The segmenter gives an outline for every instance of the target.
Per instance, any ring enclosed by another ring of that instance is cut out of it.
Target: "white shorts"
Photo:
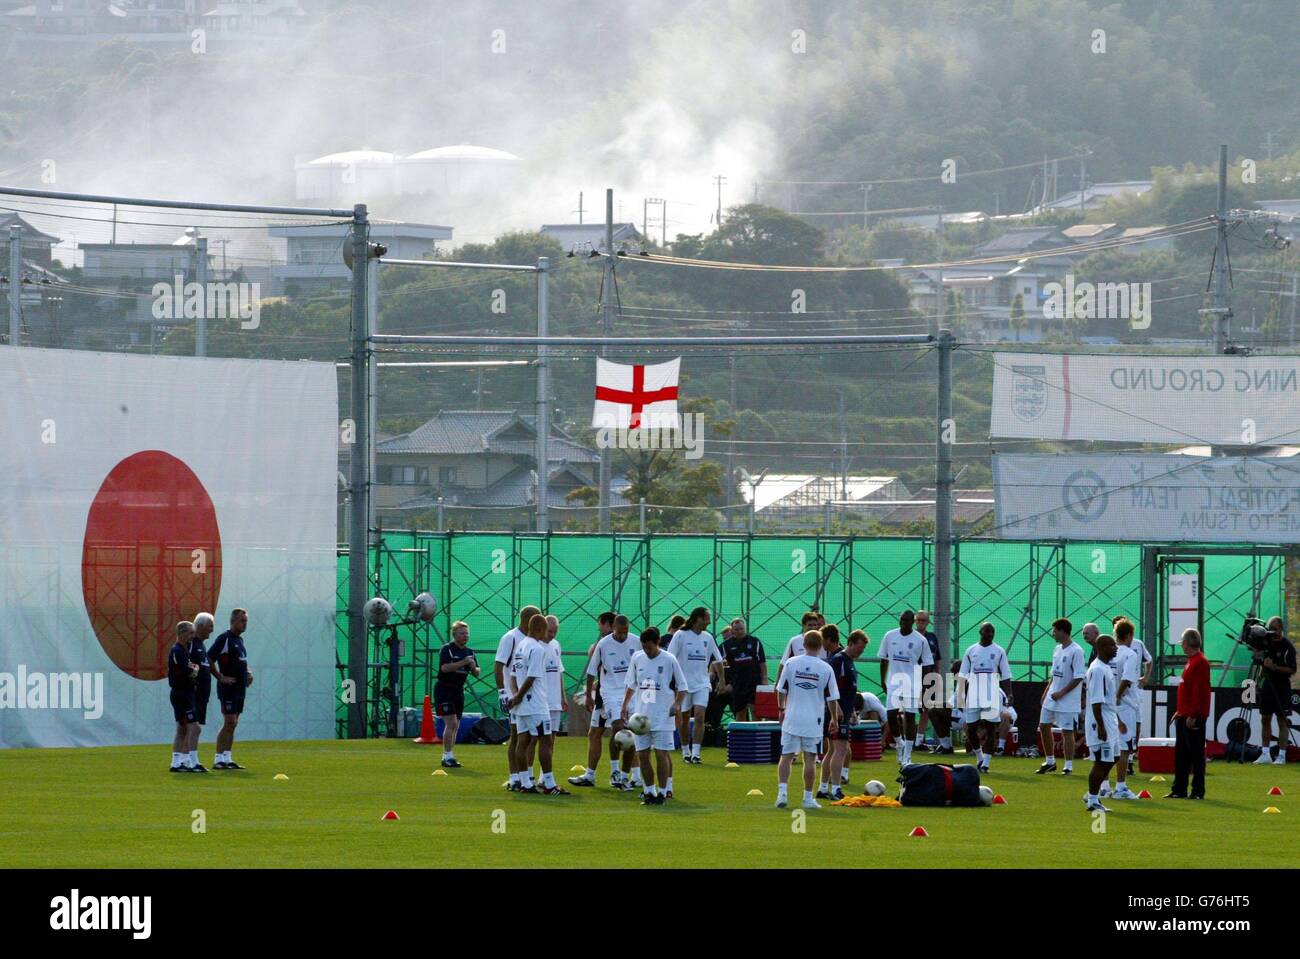
[[[1013,725],[1017,723],[1018,717],[1014,707],[1007,706],[1001,712],[1000,719],[1008,721]]]
[[[707,688],[697,690],[689,691],[684,696],[681,707],[681,711],[685,713],[689,710],[696,708],[707,709],[710,697],[710,690]]]
[[[550,710],[550,717],[552,728],[552,733],[557,732],[560,726],[562,711],[560,710]]]
[[[1137,742],[1138,713],[1136,709],[1121,706],[1117,711],[1119,720],[1125,724],[1126,732],[1119,734],[1120,742],[1125,751],[1133,751]]]
[[[1000,719],[1000,714],[997,707],[982,708],[978,707],[966,707],[962,709],[963,724],[971,724],[981,721],[993,723],[997,723]]]
[[[617,706],[594,709],[591,714],[589,727],[593,729],[612,727],[615,722],[621,720],[621,700]]]
[[[536,737],[549,736],[552,731],[551,719],[549,715],[534,714],[536,715],[520,715],[515,719],[517,731],[520,735],[525,734]]]
[[[1118,758],[1120,744],[1117,738],[1111,738],[1104,742],[1098,741],[1090,738],[1087,744],[1089,753],[1094,761],[1113,762]]]
[[[1078,728],[1079,710],[1075,709],[1056,709],[1044,702],[1040,714],[1040,724],[1049,724],[1066,731],[1074,731]]]
[[[671,752],[674,747],[674,730],[670,729],[651,730],[651,732],[643,736],[634,734],[635,745],[636,751],[657,750]]]
[[[793,735],[782,731],[781,742],[781,754],[791,754],[799,752],[820,753],[823,742],[822,737],[818,736],[807,737]]]

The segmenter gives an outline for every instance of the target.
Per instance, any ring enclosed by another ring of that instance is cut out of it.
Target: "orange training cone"
[[[1274,786],[1269,790],[1268,794],[1272,796],[1280,796],[1284,794],[1280,787]]]
[[[995,794],[993,801],[993,805],[1006,805],[1006,799],[1000,794]]]
[[[1138,794],[1138,799],[1151,799],[1151,794],[1147,789],[1142,789]]]
[[[420,736],[412,741],[421,744],[437,744],[441,742],[437,734],[432,711],[431,697],[427,694],[424,699],[422,720]]]
[[[381,819],[384,821],[394,820],[399,820],[399,816],[396,812],[392,810],[388,810]]]
[[[927,831],[921,826],[917,826],[909,833],[909,837],[923,838],[928,837]]]

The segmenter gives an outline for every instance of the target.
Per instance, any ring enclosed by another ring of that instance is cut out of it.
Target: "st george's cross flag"
[[[256,740],[332,737],[335,709],[336,475],[339,430],[335,371],[332,364],[118,354],[0,346],[0,713],[0,746],[80,746],[167,742],[176,728],[166,674],[177,623],[209,611],[217,622],[208,646],[228,628],[233,608],[247,609],[250,621],[243,638],[254,683],[247,691],[240,735]],[[214,695],[206,720],[222,722]]]
[[[680,429],[681,423],[677,405],[680,357],[664,363],[649,365],[623,365],[597,358],[597,378],[592,426],[599,429]]]

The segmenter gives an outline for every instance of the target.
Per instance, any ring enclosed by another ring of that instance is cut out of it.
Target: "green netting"
[[[864,628],[875,641],[896,624],[899,610],[932,604],[933,543],[923,538],[708,535],[635,535],[384,532],[382,547],[372,553],[369,573],[376,592],[388,597],[401,612],[409,598],[426,589],[439,598],[440,612],[433,625],[404,629],[405,649],[401,662],[404,705],[419,706],[436,678],[437,654],[454,620],[466,620],[484,672],[467,690],[467,710],[497,714],[491,663],[498,640],[523,605],[536,604],[560,618],[568,690],[581,689],[588,647],[597,639],[596,616],[609,608],[628,614],[637,630],[651,624],[664,628],[673,614],[705,605],[716,618],[743,616],[774,659],[798,627],[801,613],[815,605],[844,630]],[[1141,545],[1122,543],[965,541],[955,548],[953,565],[954,655],[974,641],[979,623],[991,620],[1011,658],[1015,679],[1043,679],[1052,652],[1051,621],[1065,614],[1079,627],[1090,619],[1108,628],[1113,615],[1126,614],[1150,643],[1156,626],[1143,623]],[[1283,613],[1284,563],[1269,555],[1204,556],[1204,631],[1210,660],[1220,663],[1229,656],[1243,614],[1252,607],[1263,617]],[[347,556],[340,555],[338,573],[338,659],[342,675],[347,664]],[[864,688],[879,690],[877,663],[865,657],[859,666]],[[1215,668],[1215,681],[1239,682],[1243,671]],[[386,682],[386,667],[373,671],[375,682]],[[372,664],[385,657],[372,646]]]

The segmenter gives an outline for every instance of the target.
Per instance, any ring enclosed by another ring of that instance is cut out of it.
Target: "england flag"
[[[681,424],[677,405],[680,357],[668,362],[650,365],[623,365],[597,358],[597,380],[592,425],[596,429],[679,429]]]

